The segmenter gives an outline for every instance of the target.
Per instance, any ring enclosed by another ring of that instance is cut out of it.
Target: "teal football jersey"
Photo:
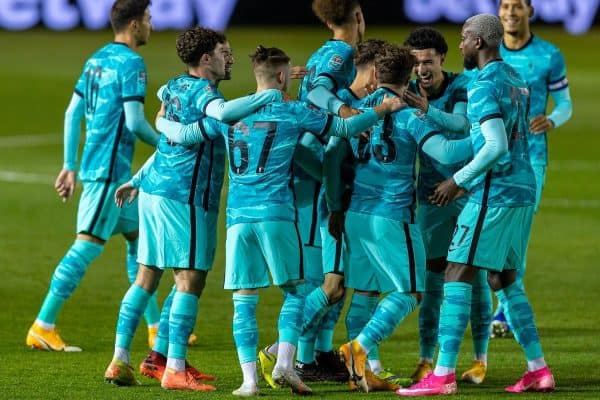
[[[419,166],[417,192],[419,202],[424,203],[428,202],[428,197],[433,191],[436,184],[450,177],[466,164],[463,162],[447,165],[441,163],[429,156],[419,148]],[[452,113],[455,105],[460,102],[467,103],[467,86],[471,78],[463,74],[459,74],[444,72],[444,80],[440,92],[437,96],[427,98],[430,105],[444,112]],[[442,133],[448,140],[462,139],[469,134],[444,131],[442,128]],[[408,90],[420,96],[418,86],[418,80],[412,80],[409,84]]]
[[[161,135],[153,163],[141,185],[142,190],[147,193],[202,207],[206,210],[218,211],[222,186],[224,177],[225,159],[225,143],[222,135],[216,135],[213,140],[190,146],[184,146],[168,141],[165,135]],[[204,117],[204,111],[208,103],[217,98],[224,98],[217,87],[208,80],[187,75],[183,75],[169,81],[161,94],[163,102],[166,108],[166,117],[171,120],[187,124],[193,123]]]
[[[529,157],[528,144],[528,126],[527,113],[529,105],[529,90],[515,69],[504,62],[499,60],[490,62],[482,68],[476,78],[469,84],[467,114],[471,126],[470,134],[475,158],[485,143],[480,126],[484,122],[490,119],[501,118],[506,129],[509,151],[486,173],[474,179],[470,185],[472,199],[483,205],[498,207],[509,207],[533,205],[535,201],[535,179]]]
[[[79,174],[79,179],[86,181],[99,181],[122,182],[127,181],[131,176],[131,165],[136,137],[134,133],[128,130],[125,125],[124,103],[130,101],[144,102],[147,82],[146,67],[142,57],[123,43],[112,42],[106,45],[93,54],[86,62],[74,92],[83,98],[85,107],[86,133]]]
[[[351,211],[379,216],[409,223],[414,223],[414,213],[416,206],[416,161],[418,149],[427,138],[439,132],[439,128],[429,123],[423,114],[413,108],[407,107],[385,117],[372,131],[368,141],[363,138],[356,138],[351,141],[357,162],[354,186],[350,207]],[[386,88],[381,88],[362,100],[362,107],[372,107],[381,103],[385,94],[394,96],[398,94]]]
[[[532,35],[527,44],[519,50],[510,50],[502,43],[500,50],[501,57],[518,72],[530,91],[530,105],[529,118],[544,114],[545,115],[550,92],[563,89],[568,87],[568,81],[566,75],[566,65],[564,57],[558,48],[550,43]],[[548,161],[548,154],[546,133],[541,134],[529,134],[528,137],[530,158],[533,165],[546,165]]]

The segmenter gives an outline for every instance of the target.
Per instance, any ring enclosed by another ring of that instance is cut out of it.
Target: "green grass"
[[[103,383],[102,374],[111,358],[118,307],[127,286],[124,264],[125,248],[119,237],[110,241],[58,318],[58,324],[68,342],[85,348],[80,354],[61,354],[31,351],[24,346],[25,335],[46,292],[51,274],[73,239],[77,202],[60,203],[51,185],[62,164],[62,132],[63,114],[84,61],[97,47],[112,39],[110,32],[77,32],[55,33],[39,30],[22,33],[0,32],[2,59],[0,66],[2,129],[0,133],[0,171],[28,172],[47,176],[48,184],[16,183],[0,179],[0,263],[2,274],[0,293],[4,302],[0,316],[3,333],[0,348],[3,358],[0,370],[0,398],[23,399],[130,398],[233,398],[229,393],[240,384],[241,377],[231,333],[232,306],[229,293],[221,289],[224,270],[223,228],[217,258],[201,303],[197,328],[200,344],[190,350],[189,359],[204,370],[218,375],[218,392],[212,395],[161,391],[157,381],[143,380],[142,387],[121,389]],[[600,254],[600,186],[597,181],[600,140],[594,130],[600,79],[590,54],[600,41],[600,29],[576,38],[555,29],[536,29],[536,33],[561,46],[567,59],[575,113],[571,122],[550,135],[551,161],[543,203],[536,217],[530,248],[526,286],[534,309],[546,357],[555,372],[558,388],[551,398],[598,398],[600,386],[598,331],[600,317],[596,307],[600,301],[597,265]],[[324,29],[281,28],[257,29],[232,29],[227,33],[237,57],[233,81],[222,83],[223,92],[230,98],[253,91],[254,85],[247,56],[258,43],[285,48],[299,65],[329,36]],[[479,387],[461,385],[459,398],[486,399],[512,397],[502,393],[503,386],[516,380],[524,370],[523,353],[512,339],[491,341],[489,378]],[[142,49],[148,68],[150,84],[146,106],[149,119],[159,107],[154,91],[169,78],[183,71],[174,51],[175,33],[154,33],[148,46]],[[381,347],[384,365],[405,376],[411,373],[418,355],[416,313],[412,314]],[[260,344],[265,344],[275,339],[275,321],[281,297],[276,289],[262,291],[259,309]],[[446,69],[460,70],[461,60],[457,46],[459,27],[443,27],[451,48]],[[342,385],[314,384],[318,397],[330,399],[363,398],[361,394],[348,394]],[[402,42],[409,28],[369,28],[368,36]],[[49,143],[7,146],[4,136],[49,134]],[[147,353],[145,327],[141,327],[133,347],[133,360],[136,365]],[[471,344],[467,336],[459,362],[459,372],[470,364]],[[139,167],[151,150],[140,143],[134,165]],[[263,393],[272,398],[290,398],[289,392],[264,389]],[[166,273],[160,292],[161,299],[173,280]],[[335,341],[342,343],[344,331],[342,322]],[[538,395],[522,395],[525,399],[543,398]],[[392,398],[391,393],[369,395]]]

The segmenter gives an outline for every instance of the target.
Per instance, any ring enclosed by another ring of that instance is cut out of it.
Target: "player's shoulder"
[[[541,54],[554,53],[558,52],[559,53],[561,52],[559,48],[554,44],[536,35],[532,35],[531,45],[533,49]]]
[[[472,78],[471,76],[463,73],[447,72],[447,77],[449,81],[449,87],[454,88],[463,88],[463,89],[467,87]]]
[[[322,48],[321,57],[322,57],[322,61],[327,63],[327,68],[331,70],[336,70],[343,69],[346,65],[353,64],[354,60],[354,48],[344,41],[331,39],[326,42]]]

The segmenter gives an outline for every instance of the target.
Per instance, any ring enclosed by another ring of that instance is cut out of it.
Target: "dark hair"
[[[112,28],[115,33],[119,33],[125,30],[130,21],[142,19],[151,2],[150,0],[116,0],[111,9],[110,19]]]
[[[391,84],[402,85],[407,83],[411,75],[415,61],[415,58],[412,54],[410,49],[406,47],[400,47],[396,45],[390,45],[385,48],[384,53],[377,57],[376,62],[376,67],[378,82]]]
[[[312,5],[313,13],[326,25],[329,21],[335,25],[342,25],[350,21],[352,17],[352,13],[356,7],[361,5],[358,0],[313,0]]]
[[[376,58],[383,50],[388,43],[384,40],[376,39],[369,39],[365,41],[358,44],[356,54],[355,52],[354,62],[357,67],[369,64],[374,62]]]
[[[176,42],[177,53],[181,60],[187,65],[194,67],[198,66],[199,61],[203,54],[211,54],[219,43],[225,43],[227,40],[224,34],[220,32],[206,28],[196,26],[185,31],[178,35]]]
[[[273,47],[269,48],[259,45],[256,49],[255,53],[250,55],[251,60],[254,68],[258,66],[263,66],[269,69],[276,68],[282,65],[287,65],[290,61],[290,57],[282,50],[278,48]]]
[[[435,49],[438,54],[446,54],[448,51],[448,46],[442,34],[438,31],[429,27],[420,27],[412,31],[404,43],[404,45],[416,50]]]

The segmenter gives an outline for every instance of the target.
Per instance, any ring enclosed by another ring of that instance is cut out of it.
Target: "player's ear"
[[[531,18],[532,18],[534,14],[534,10],[533,6],[529,6],[529,13],[528,17]]]
[[[445,61],[446,54],[444,53],[445,54],[441,54],[440,59],[440,65],[443,65]]]
[[[202,54],[199,60],[200,63],[208,63],[210,62],[210,58],[211,56],[207,53],[203,53],[205,54]]]

